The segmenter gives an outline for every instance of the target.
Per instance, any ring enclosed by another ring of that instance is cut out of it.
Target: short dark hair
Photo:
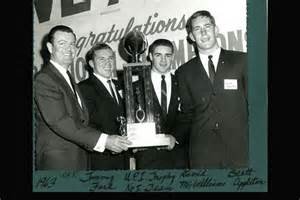
[[[209,11],[203,10],[199,10],[201,11],[197,11],[190,16],[187,21],[186,25],[186,29],[188,34],[192,32],[192,20],[193,20],[198,17],[201,16],[201,17],[205,17],[209,18],[211,22],[214,26],[216,25],[214,17],[213,17]]]
[[[149,47],[149,54],[153,54],[154,51],[157,46],[166,46],[171,48],[173,54],[174,52],[174,47],[172,42],[166,39],[158,39],[154,41]]]
[[[88,72],[91,73],[93,72],[93,68],[89,65],[89,61],[94,59],[95,53],[98,50],[107,49],[111,49],[109,50],[113,51],[111,47],[108,44],[104,43],[95,43],[87,53],[86,52],[85,59],[86,63],[85,67]]]
[[[48,42],[52,43],[53,45],[54,34],[58,31],[66,32],[68,33],[72,33],[74,36],[76,40],[76,36],[74,32],[70,27],[63,25],[56,25],[58,26],[53,27],[48,34]]]

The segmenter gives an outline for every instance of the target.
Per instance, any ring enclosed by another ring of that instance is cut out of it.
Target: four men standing
[[[197,11],[188,20],[186,26],[189,38],[195,45],[196,57],[179,67],[174,76],[170,72],[174,56],[174,45],[167,39],[158,39],[149,46],[149,58],[152,64],[151,80],[154,97],[154,114],[160,116],[159,127],[170,139],[170,145],[165,149],[151,148],[135,152],[138,169],[232,168],[246,167],[248,163],[248,121],[247,98],[247,62],[245,53],[230,51],[220,48],[217,41],[218,28],[212,15],[207,11]],[[36,112],[36,159],[37,169],[71,169],[76,170],[127,169],[128,163],[128,156],[123,151],[127,150],[131,142],[124,136],[119,135],[119,125],[115,118],[124,115],[125,111],[123,99],[119,92],[121,90],[120,83],[111,79],[114,54],[111,48],[106,44],[96,44],[87,52],[86,61],[91,70],[88,79],[81,82],[78,88],[68,70],[73,60],[75,52],[75,35],[69,27],[57,26],[50,31],[47,46],[51,56],[49,64],[38,73],[35,80],[35,93],[34,97]]]

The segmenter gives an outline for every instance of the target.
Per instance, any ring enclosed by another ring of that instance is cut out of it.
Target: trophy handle
[[[141,54],[144,53],[148,46],[148,42],[144,34],[142,32],[143,42],[143,46],[144,44],[143,48],[143,52],[142,50]]]
[[[130,50],[131,52],[128,51],[127,48],[124,48],[124,49],[127,54],[132,56],[133,49],[132,51],[131,47],[127,47],[131,49]],[[125,42],[123,42],[124,44],[125,46]]]
[[[136,111],[135,115],[137,120],[138,120],[139,123],[143,122],[145,118],[145,112],[141,107],[139,104],[137,111],[136,109]]]

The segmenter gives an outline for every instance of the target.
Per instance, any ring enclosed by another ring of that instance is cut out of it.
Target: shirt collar
[[[93,72],[94,76],[104,84],[108,84],[107,83],[108,80],[113,80],[111,78],[109,79],[106,78],[100,75],[95,73],[96,72]]]
[[[153,70],[151,70],[151,76],[156,78],[160,78],[161,80],[161,76],[164,75],[165,75],[165,78],[171,77],[171,72],[170,71],[164,74],[162,74]]]
[[[199,51],[199,56],[202,57],[209,57],[207,56],[212,55],[214,57],[219,57],[221,50],[221,49],[219,46],[216,50],[209,54],[201,54]]]
[[[206,61],[208,61],[208,56],[211,55],[212,55],[212,59],[214,64],[215,64],[215,68],[216,67],[218,62],[221,50],[221,49],[219,46],[216,50],[209,54],[203,54],[199,53],[199,56],[201,61],[205,61],[205,63],[207,63]]]
[[[50,63],[62,74],[66,74],[67,72],[67,70],[62,66],[56,62],[52,60],[50,60]]]

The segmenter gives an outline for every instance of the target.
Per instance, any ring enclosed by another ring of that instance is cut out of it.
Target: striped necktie
[[[209,61],[208,59],[209,74],[209,77],[212,83],[214,82],[215,76],[215,69],[212,59],[212,55],[209,55],[208,57]]]
[[[118,105],[118,100],[114,92],[112,85],[111,80],[106,81],[108,82],[111,94]]]
[[[162,77],[161,84],[161,105],[163,116],[166,116],[167,114],[167,90],[165,78],[165,75],[160,76]]]

